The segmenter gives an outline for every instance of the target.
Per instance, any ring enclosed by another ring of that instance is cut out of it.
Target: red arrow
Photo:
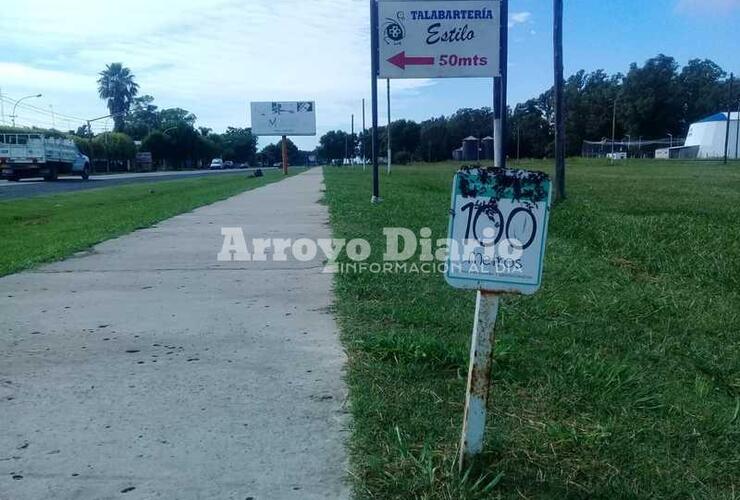
[[[409,66],[414,65],[435,65],[435,57],[407,57],[405,51],[403,51],[388,59],[387,61],[396,66],[400,68],[405,70],[407,65]]]

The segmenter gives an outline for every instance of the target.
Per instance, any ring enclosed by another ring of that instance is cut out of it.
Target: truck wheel
[[[44,180],[50,182],[56,181],[58,178],[58,173],[56,168],[52,167],[49,172],[45,177],[44,175]]]
[[[86,164],[83,169],[81,176],[82,179],[86,181],[87,179],[88,181],[90,173],[89,169],[89,166],[90,165]]]

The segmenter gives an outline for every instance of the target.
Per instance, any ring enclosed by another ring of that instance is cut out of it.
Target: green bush
[[[412,154],[407,151],[398,151],[393,156],[393,163],[400,165],[406,165],[412,161]]]

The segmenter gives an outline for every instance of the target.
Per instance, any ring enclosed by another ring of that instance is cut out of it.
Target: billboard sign
[[[384,79],[423,78],[491,77],[500,76],[499,60],[501,16],[501,0],[420,0],[408,1],[378,0],[379,77]]]
[[[251,102],[251,112],[252,134],[259,136],[316,136],[316,125],[315,102],[311,101],[292,101],[290,102]]]

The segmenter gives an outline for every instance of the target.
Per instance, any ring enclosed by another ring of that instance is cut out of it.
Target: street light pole
[[[387,157],[387,173],[390,174],[391,172],[392,157],[391,140],[391,100],[390,79],[387,79],[386,83],[387,91]]]
[[[619,95],[617,95],[614,100],[613,107],[613,112],[612,135],[612,160],[614,159],[615,147],[616,125],[616,112]]]
[[[38,98],[42,97],[42,94],[36,94],[34,95],[29,95],[21,98],[16,101],[14,105],[12,115],[11,114],[12,122],[12,126],[15,127],[16,125],[16,109],[19,103],[23,101],[24,100],[31,98]]]
[[[367,157],[366,144],[366,115],[365,100],[363,97],[362,102],[362,152],[363,170],[367,169],[366,168]]]
[[[738,108],[736,124],[736,152],[735,159],[736,159],[740,158],[740,100],[738,100]]]

